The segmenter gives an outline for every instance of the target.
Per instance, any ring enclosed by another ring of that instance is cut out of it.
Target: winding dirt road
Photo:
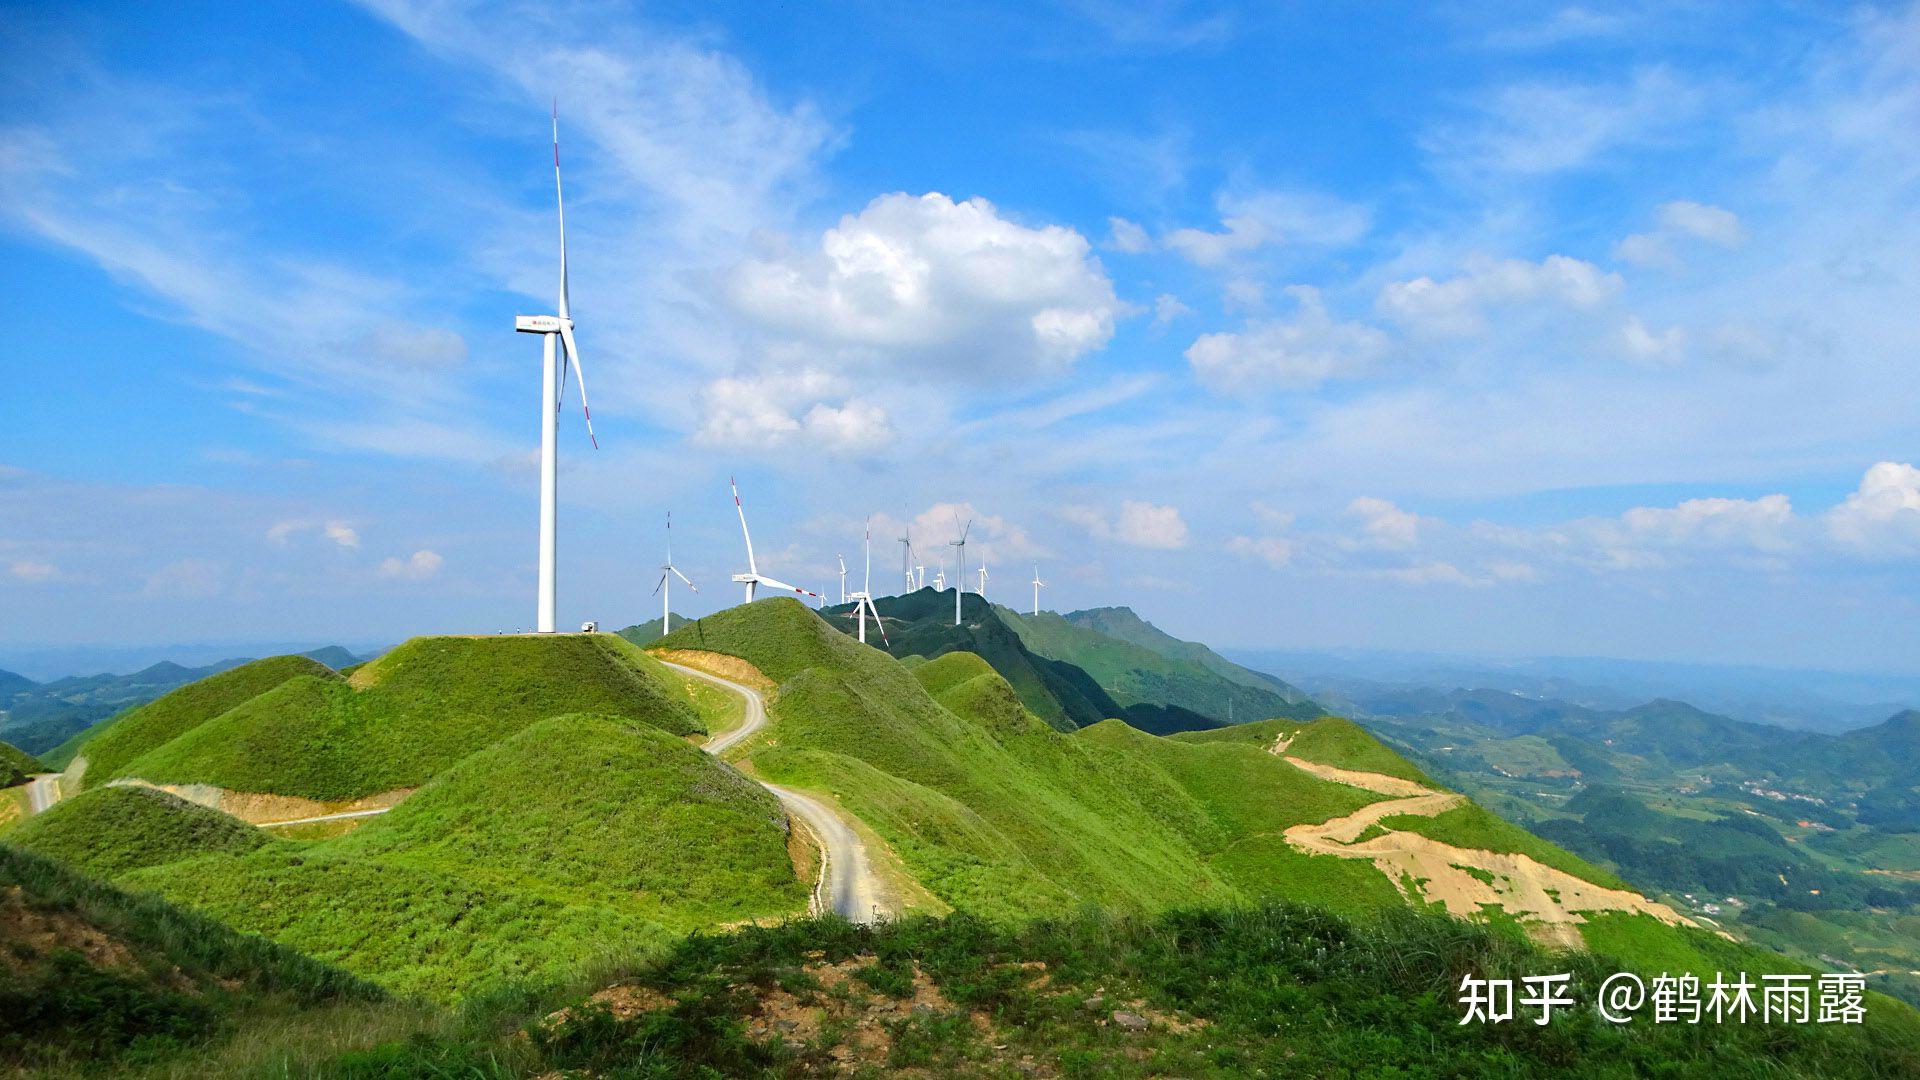
[[[27,815],[34,815],[44,811],[60,800],[62,792],[60,786],[62,773],[50,773],[35,776],[29,779]]]
[[[882,909],[883,886],[871,867],[864,842],[840,813],[815,797],[754,778],[778,798],[790,815],[801,820],[819,842],[822,863],[812,905],[816,911],[831,911],[859,924],[875,921]],[[742,724],[709,740],[703,748],[717,756],[760,731],[767,723],[764,696],[751,687],[681,664],[663,661],[667,666],[684,675],[701,680],[741,697],[745,705]]]

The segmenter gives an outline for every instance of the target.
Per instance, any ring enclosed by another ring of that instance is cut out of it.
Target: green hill
[[[187,802],[165,792],[140,787],[113,786],[87,791],[23,822],[7,836],[7,842],[65,863],[98,877],[111,878],[130,871],[209,853],[245,853],[271,842],[262,831],[227,814]]]
[[[618,636],[636,645],[645,646],[662,636],[662,619],[657,618],[629,626],[615,632]],[[673,625],[678,627],[692,620],[676,613],[672,617]]]
[[[37,855],[0,843],[0,927],[7,941],[7,956],[0,964],[0,1066],[77,1076],[117,1073],[137,1067],[177,1068],[177,1075],[232,1075],[244,1068],[265,1064],[258,1052],[234,1053],[227,1044],[239,1034],[271,1032],[289,1045],[319,1047],[388,1038],[422,1027],[425,1016],[389,1000],[375,987],[285,948],[151,897],[125,893]]]
[[[0,788],[9,787],[26,782],[30,775],[47,771],[43,765],[30,754],[5,742],[0,742]]]
[[[702,649],[741,657],[779,680],[772,735],[748,756],[759,773],[778,782],[827,791],[890,844],[921,884],[951,906],[998,919],[1018,919],[1092,903],[1113,909],[1150,911],[1176,905],[1290,898],[1349,913],[1403,906],[1397,885],[1366,860],[1307,854],[1284,838],[1288,828],[1344,816],[1385,796],[1313,775],[1269,750],[1280,734],[1303,759],[1433,786],[1423,773],[1351,722],[1275,720],[1164,739],[1112,720],[1068,734],[1055,731],[1025,710],[1013,688],[979,657],[952,652],[909,668],[849,641],[793,600],[775,600],[717,613],[660,640],[661,647]],[[1601,886],[1620,887],[1618,879],[1468,804],[1460,814],[1419,820],[1409,831],[1457,845],[1524,854]],[[1685,950],[1701,933],[1670,927],[1642,914],[1589,920],[1632,948]]]
[[[1244,667],[1220,655],[1204,644],[1176,638],[1142,618],[1127,606],[1088,609],[1066,613],[1062,618],[1073,625],[1142,647],[1168,658],[1193,663],[1237,684],[1276,693],[1290,703],[1303,704],[1310,700],[1305,692],[1272,675]]]
[[[293,678],[304,676],[338,678],[330,669],[309,658],[288,656],[254,661],[184,686],[119,716],[85,740],[78,749],[89,760],[84,782],[91,787],[126,774],[125,765],[193,728]]]
[[[89,783],[114,775],[135,776],[158,783],[205,783],[234,790],[292,795],[321,800],[346,800],[421,784],[454,763],[544,717],[575,712],[614,715],[683,735],[703,730],[697,716],[656,661],[610,634],[543,637],[416,638],[357,670],[349,680],[329,670],[299,674],[231,706],[121,765],[87,769]]]

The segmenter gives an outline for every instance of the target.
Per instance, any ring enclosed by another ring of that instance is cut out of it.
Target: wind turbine
[[[964,578],[966,570],[964,558],[964,550],[971,523],[969,519],[957,540],[948,543],[956,549],[957,569],[955,580],[955,626],[962,625],[962,595],[964,591]],[[956,524],[960,523],[956,512],[955,519]]]
[[[563,201],[558,148],[556,101],[552,117],[553,143],[560,250],[560,279],[556,315],[516,316],[515,331],[542,335],[543,355],[537,632],[552,633],[555,629],[557,501],[557,423],[567,367],[571,366],[577,378],[589,436],[597,449],[570,311]]]
[[[917,563],[914,567],[913,581],[910,585],[910,589],[925,588],[925,566]]]
[[[843,556],[835,555],[839,565],[839,603],[843,604],[847,601],[846,582],[847,570]]]
[[[750,603],[755,599],[756,586],[763,585],[771,589],[820,598],[820,594],[782,582],[758,573],[742,504],[735,481],[730,477],[730,484],[742,528],[748,557],[749,569],[745,574],[737,573],[732,575],[732,580],[745,586],[745,602]]]
[[[886,643],[887,639],[883,624],[871,597],[870,588],[871,577],[870,522],[866,528],[863,543],[864,566],[863,589],[853,594],[858,614],[858,640],[862,643],[866,643],[866,622],[869,612]]]
[[[989,577],[988,570],[983,557],[983,561],[978,570],[980,581],[978,592],[984,599],[985,593],[986,583]]]
[[[667,515],[667,555],[666,562],[661,568],[662,574],[654,592],[663,596],[663,636],[671,632],[670,621],[670,585],[671,577],[679,577],[688,587],[697,593],[697,587],[672,563],[671,550],[671,515],[670,510]]]
[[[906,592],[913,592],[916,588],[914,570],[912,563],[913,551],[910,536],[910,524],[903,528],[903,536],[897,541],[903,545],[902,555],[903,559],[902,567]]]
[[[1039,599],[1040,589],[1045,587],[1045,583],[1038,576],[1037,564],[1034,566],[1034,576],[1031,584],[1033,588],[1033,594],[1032,615],[1036,617],[1039,613]]]
[[[945,587],[945,581],[944,566],[936,569],[935,581],[934,585],[935,591],[943,591]]]

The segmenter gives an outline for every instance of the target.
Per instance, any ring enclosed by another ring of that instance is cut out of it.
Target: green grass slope
[[[1066,613],[1062,618],[1075,625],[1146,648],[1169,658],[1191,662],[1241,685],[1277,692],[1289,702],[1306,703],[1309,699],[1305,692],[1272,675],[1244,667],[1220,655],[1204,644],[1177,638],[1165,632],[1130,609],[1122,606],[1087,609]]]
[[[119,772],[159,783],[206,783],[230,789],[301,796],[321,800],[344,800],[422,784],[464,757],[549,716],[580,712],[617,716],[675,734],[699,733],[704,728],[672,677],[656,660],[613,635],[416,638],[358,670],[350,681],[331,672],[293,677],[119,766]]]
[[[997,669],[972,653],[950,652],[910,668],[851,643],[800,605],[783,600],[720,613],[661,642],[662,646],[701,647],[779,668],[784,678],[773,703],[774,744],[752,752],[753,764],[771,779],[829,791],[891,844],[924,885],[953,906],[1008,919],[1090,903],[1153,910],[1184,902],[1278,895],[1342,904],[1347,911],[1399,903],[1386,878],[1365,864],[1295,853],[1280,837],[1287,826],[1352,812],[1378,796],[1313,777],[1249,741],[1190,744],[1160,738],[1113,720],[1065,735],[1033,716]],[[771,643],[811,639],[801,652],[818,659],[797,671]]]
[[[26,782],[30,775],[47,771],[44,765],[31,755],[8,743],[0,742],[0,788],[9,787]]]
[[[130,871],[207,853],[245,853],[271,842],[260,830],[227,814],[184,801],[168,793],[142,787],[112,786],[84,792],[24,821],[7,836],[8,843],[73,866],[93,876],[111,878]]]
[[[247,663],[182,687],[118,716],[84,740],[77,750],[89,760],[84,782],[89,788],[126,774],[125,767],[135,759],[220,714],[295,677],[338,678],[332,670],[307,657],[280,656]]]
[[[7,939],[7,957],[0,964],[0,1065],[71,1075],[118,1073],[142,1067],[184,1069],[183,1075],[223,1075],[228,1070],[202,1055],[200,1066],[180,1064],[180,1058],[200,1055],[241,1032],[273,1031],[283,1038],[297,1037],[304,1028],[338,1026],[347,1021],[382,1038],[381,1016],[418,1021],[374,987],[292,951],[148,896],[130,895],[41,856],[0,843],[0,936]]]
[[[277,840],[246,855],[197,857],[133,872],[121,879],[130,886],[152,890],[400,991],[448,1001],[517,979],[557,982],[603,958],[663,950],[677,932],[750,918],[782,917],[804,910],[810,884],[797,881],[787,849],[786,823],[772,797],[677,737],[622,717],[562,716],[539,721],[450,768],[393,810],[339,838],[309,842]]]
[[[974,594],[963,595],[962,625],[954,626],[952,594],[928,588],[901,596],[881,597],[874,602],[887,627],[888,639],[875,643],[895,657],[921,656],[931,658],[954,652],[967,652],[983,658],[1010,683],[1028,709],[1057,729],[1070,730],[1124,714],[1124,708],[1088,673],[1068,663],[1038,655],[1028,648],[1003,616],[1007,613]],[[851,606],[828,608],[825,616],[834,627],[852,633]]]

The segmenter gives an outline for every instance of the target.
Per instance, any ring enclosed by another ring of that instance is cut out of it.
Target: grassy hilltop
[[[95,959],[79,986],[115,987],[0,1023],[0,1065],[165,1062],[175,1076],[242,1071],[314,1076],[769,1075],[921,1069],[932,1075],[1338,1073],[1418,1060],[1427,1074],[1792,1074],[1816,1062],[1833,1075],[1898,1075],[1916,1063],[1920,1018],[1875,996],[1866,1030],[1612,1028],[1584,1013],[1552,1027],[1459,1028],[1453,997],[1462,974],[1576,970],[1590,992],[1607,970],[1802,972],[1788,960],[1624,906],[1554,924],[1591,952],[1552,954],[1529,940],[1541,927],[1492,902],[1473,924],[1439,914],[1430,882],[1298,838],[1351,827],[1353,846],[1397,836],[1488,867],[1526,863],[1582,896],[1630,888],[1625,882],[1454,794],[1353,722],[1284,716],[1163,738],[1112,718],[1064,731],[1039,716],[991,662],[964,650],[903,662],[854,641],[798,603],[781,597],[692,622],[655,644],[737,657],[770,680],[769,727],[737,748],[744,775],[716,762],[687,738],[737,716],[719,696],[613,636],[418,639],[344,676],[289,657],[245,665],[135,710],[86,741],[88,789],[6,833],[0,852],[0,917],[13,896],[102,896],[166,927],[206,926],[211,960],[183,954],[178,928],[157,937],[189,981],[239,955],[255,956],[262,975],[199,996],[163,979],[131,991]],[[812,869],[777,801],[748,775],[807,790],[846,814],[919,915],[873,930],[805,918]],[[117,777],[337,801],[401,789],[392,810],[347,822],[269,830]],[[87,966],[42,956],[28,974],[42,997]],[[106,1032],[93,1046],[48,1038],[63,1015],[69,1028]],[[243,1017],[268,1018],[260,1036],[227,1038]],[[7,874],[40,883],[9,895]],[[163,1038],[141,1042],[149,1015]]]

